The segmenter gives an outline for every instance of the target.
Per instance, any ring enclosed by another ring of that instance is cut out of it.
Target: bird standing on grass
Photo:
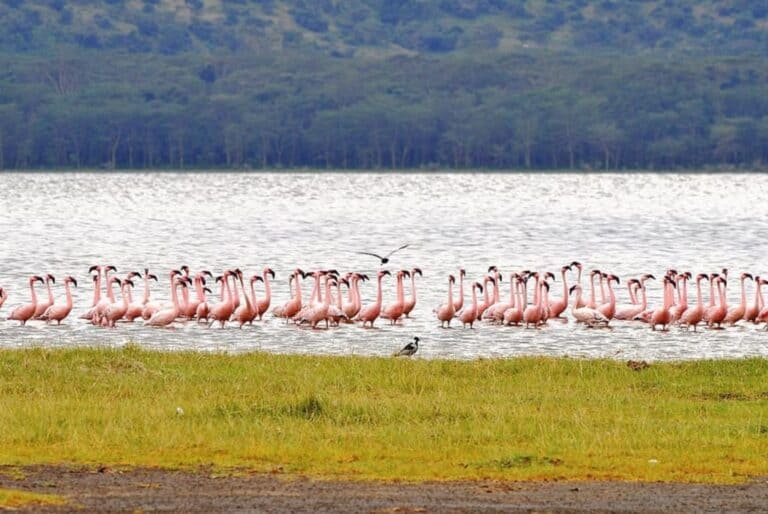
[[[414,336],[414,340],[403,347],[400,351],[392,355],[396,357],[401,356],[405,356],[409,357],[414,355],[418,350],[419,337]]]

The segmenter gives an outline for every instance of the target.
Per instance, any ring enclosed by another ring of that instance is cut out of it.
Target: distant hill
[[[125,0],[0,0],[0,48],[6,51],[25,52],[44,51],[63,44],[90,49],[107,49],[141,53],[173,54],[222,50],[252,52],[280,49],[314,48],[336,57],[389,56],[395,54],[441,54],[481,49],[513,52],[528,48],[563,51],[618,50],[625,52],[646,52],[655,50],[738,55],[768,53],[768,2],[747,0],[601,0]]]

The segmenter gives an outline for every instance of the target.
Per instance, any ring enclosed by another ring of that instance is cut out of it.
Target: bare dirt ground
[[[196,473],[150,469],[112,470],[40,466],[20,469],[0,467],[0,486],[34,492],[61,495],[70,499],[68,506],[30,510],[45,512],[269,512],[273,513],[292,512],[518,512],[537,511],[562,512],[764,512],[768,505],[768,477],[738,486],[602,482],[561,482],[539,483],[503,482],[434,482],[422,484],[320,481],[303,478],[286,479],[277,475],[261,474],[219,477],[204,469]]]

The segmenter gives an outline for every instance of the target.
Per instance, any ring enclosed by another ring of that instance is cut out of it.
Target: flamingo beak
[[[256,276],[255,278],[257,282],[264,282],[263,278],[259,276]]]
[[[273,278],[271,279],[275,279],[276,275],[274,271],[271,268],[267,270],[270,275]]]
[[[73,286],[78,287],[78,284],[76,279],[74,278],[70,278],[70,281],[75,285]]]
[[[405,270],[403,272],[404,276],[408,277],[409,279],[411,275],[409,271]]]
[[[574,285],[569,289],[569,294],[572,294],[573,292],[577,287],[578,286]]]
[[[754,280],[753,276],[751,274],[747,273],[746,272],[745,277],[750,279],[753,280]]]
[[[159,281],[157,276],[153,274],[151,274],[150,273],[149,278],[155,280],[157,282]]]
[[[99,266],[91,266],[88,271],[90,273],[94,272],[92,271],[97,271],[99,268]]]
[[[212,290],[206,287],[203,290],[208,293],[211,294],[212,294]]]
[[[418,276],[423,276],[422,273],[421,269],[417,268],[415,268],[413,272],[414,274],[418,273],[420,275]]]
[[[117,268],[115,266],[111,266],[111,265],[106,267],[106,270],[109,271],[117,272]]]

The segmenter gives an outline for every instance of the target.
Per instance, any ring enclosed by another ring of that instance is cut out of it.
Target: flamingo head
[[[253,275],[250,279],[250,283],[261,281],[262,282],[264,281],[262,277],[258,275]]]
[[[492,272],[497,272],[498,270],[497,266],[493,265],[488,267],[488,273]]]
[[[542,284],[542,288],[547,290],[548,291],[550,290],[550,286],[548,282],[547,281],[543,281]]]
[[[478,282],[475,282],[473,285],[473,287],[476,287],[482,294],[483,290],[483,286]]]
[[[577,261],[573,261],[568,267],[570,270],[572,267],[576,267],[576,268],[581,271],[583,269],[583,265],[579,262]]]
[[[177,270],[179,269],[175,269],[171,271],[170,274],[171,279],[173,279],[174,276],[179,275],[179,276],[182,275],[181,271]]]
[[[602,275],[602,272],[598,269],[594,269],[590,271],[590,276],[598,275]]]
[[[411,275],[409,271],[407,270],[402,270],[402,272],[405,277],[410,278]]]
[[[417,273],[419,276],[423,276],[422,271],[420,268],[414,268],[412,271],[412,276],[415,276]]]
[[[727,287],[727,279],[723,277],[718,277],[719,283],[722,283],[724,287]]]
[[[108,272],[108,271],[117,272],[117,268],[115,266],[109,265],[105,267],[105,271]]]
[[[215,282],[223,282],[224,278],[225,277],[220,275],[215,278]]]
[[[98,282],[99,278],[97,275],[94,275],[92,278],[92,280],[94,283],[95,285]]]
[[[664,281],[665,284],[669,284],[670,285],[674,288],[677,288],[677,284],[676,284],[675,280],[671,279],[669,276],[665,276]]]
[[[148,277],[148,279],[152,279],[158,282],[158,278],[157,276],[153,274],[149,274]]]
[[[668,269],[666,273],[666,275],[671,277],[673,276],[677,276],[678,274],[677,270],[673,269]]]
[[[565,273],[567,271],[571,270],[571,266],[570,265],[566,265],[561,267],[561,273]]]
[[[33,276],[31,276],[29,280],[31,284],[37,281],[44,283],[44,279],[42,277],[35,275]]]
[[[449,282],[451,283],[455,283],[456,281],[456,279],[454,275],[449,275]]]
[[[547,278],[551,278],[554,281],[556,281],[555,275],[554,274],[550,272],[546,272],[545,275],[545,281]]]
[[[350,287],[350,283],[348,279],[346,278],[342,278],[340,281],[340,283],[345,285],[349,288]]]
[[[713,281],[720,276],[719,273],[711,273],[709,276],[709,280],[712,281]]]
[[[609,282],[613,280],[614,281],[618,284],[620,284],[620,279],[618,276],[611,274],[610,276],[609,274],[607,278],[608,282]]]
[[[751,279],[749,280],[754,280],[753,276],[749,273],[742,273],[741,275],[741,279],[743,280],[747,278]]]
[[[689,271],[685,272],[684,271],[683,275],[687,281],[692,279],[692,273]]]
[[[383,276],[387,275],[391,276],[391,273],[387,270],[382,270],[377,273],[377,278],[381,279]]]
[[[51,274],[47,274],[45,278],[46,278],[47,281],[51,281],[50,282],[55,284],[55,277]]]
[[[122,287],[128,287],[126,286],[133,287],[134,287],[134,282],[127,278],[122,281]]]
[[[573,294],[574,291],[579,291],[579,293],[582,289],[580,285],[576,284],[572,286],[571,287],[569,290],[569,294]]]
[[[269,274],[272,278],[273,279],[275,279],[276,275],[274,271],[270,268],[265,268],[264,272],[265,274]]]
[[[722,268],[721,272],[723,276],[727,279],[728,271],[728,269],[726,268]]]
[[[762,285],[766,285],[768,284],[768,280],[762,279],[760,279],[759,283]]]
[[[697,283],[698,282],[702,280],[708,280],[709,278],[709,276],[708,275],[703,273],[699,273],[696,278]]]
[[[99,274],[101,270],[101,266],[95,265],[93,266],[91,266],[88,271],[89,273],[93,273],[95,271]]]
[[[189,276],[189,272],[190,270],[189,266],[185,265],[181,265],[180,270],[187,276]]]
[[[204,286],[203,291],[208,293],[210,294],[213,294],[211,289],[210,289],[206,287],[205,288]]]
[[[131,279],[134,277],[140,277],[142,276],[141,273],[133,271],[131,272],[129,272],[126,278],[130,280]]]
[[[466,270],[464,268],[460,268],[459,273],[461,277],[465,276],[466,274]]]
[[[644,274],[641,278],[641,282],[645,281],[646,280],[656,280],[656,278],[654,275],[650,274]]]
[[[212,279],[214,278],[212,273],[208,270],[204,270],[201,272],[204,276],[205,275]]]
[[[79,287],[78,286],[77,280],[73,277],[71,276],[67,276],[66,278],[65,276],[65,283],[70,283],[74,284],[75,287]]]

